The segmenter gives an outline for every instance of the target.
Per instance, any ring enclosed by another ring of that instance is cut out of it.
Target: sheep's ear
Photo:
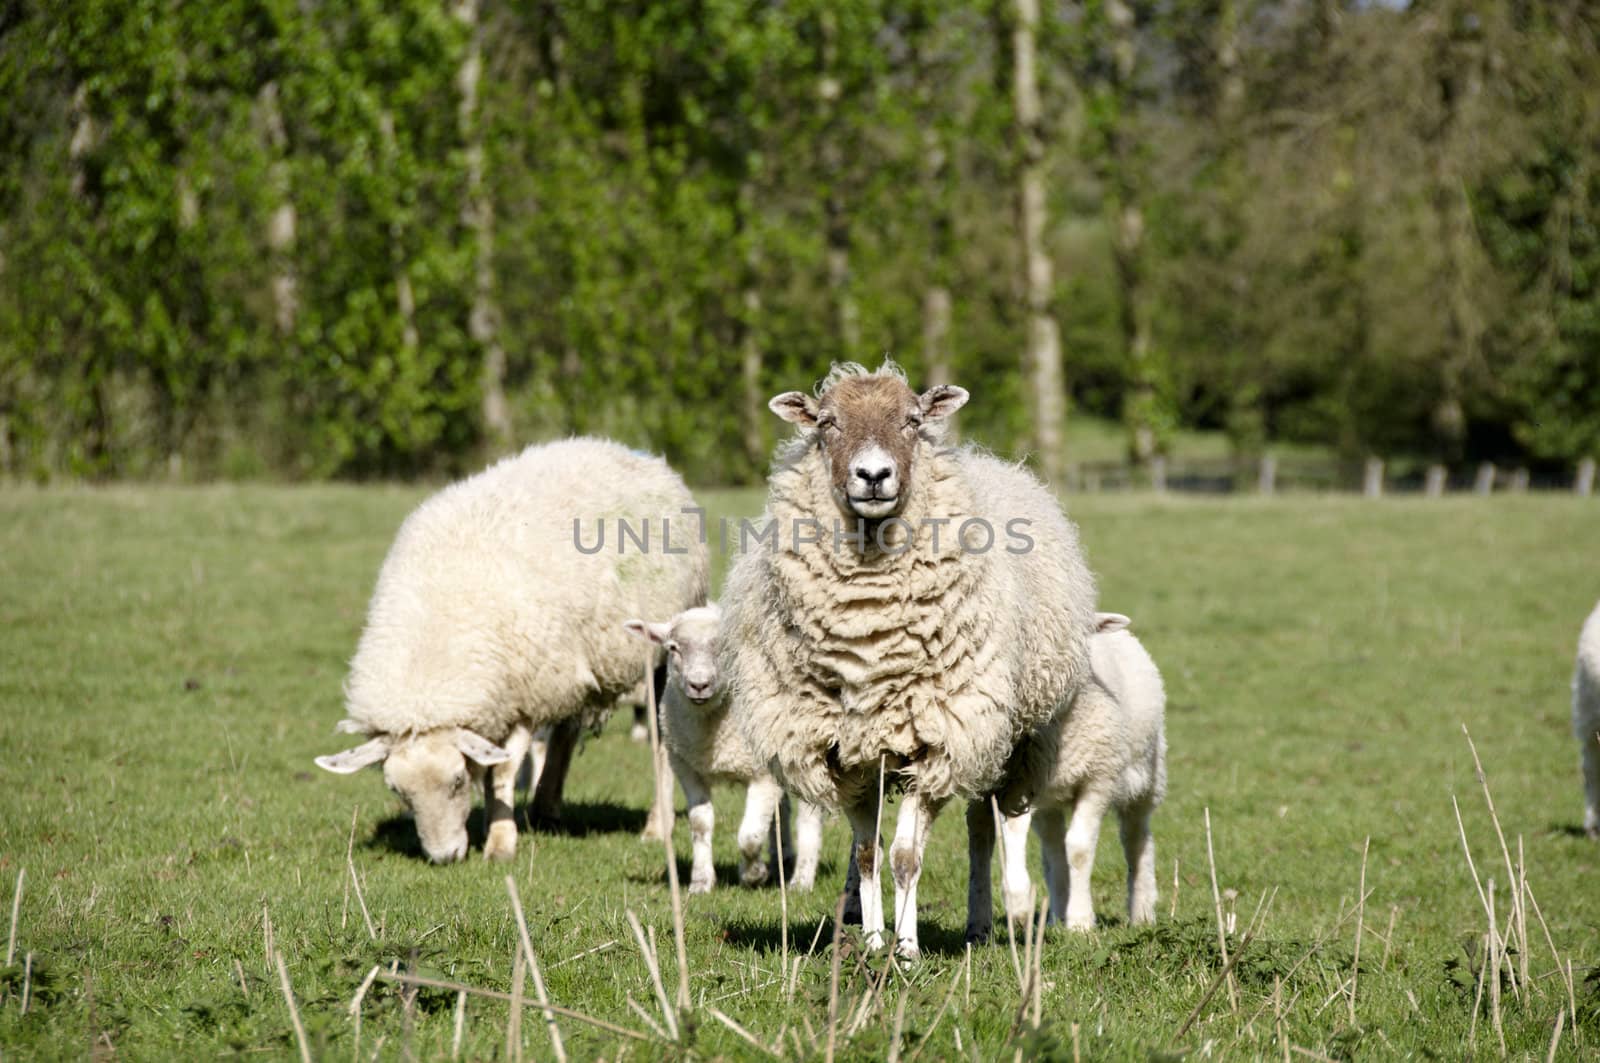
[[[485,766],[501,764],[511,759],[511,755],[507,750],[464,728],[457,728],[452,735],[452,742],[460,752],[478,764]]]
[[[326,770],[339,774],[350,774],[368,766],[382,762],[389,754],[389,744],[387,738],[379,737],[371,740],[359,746],[336,754],[315,757],[315,763]]]
[[[799,391],[791,391],[776,396],[769,401],[769,409],[784,420],[808,428],[814,428],[817,423],[817,409],[815,400]]]
[[[670,624],[664,623],[653,623],[638,619],[626,620],[623,626],[626,630],[640,638],[658,645],[664,645],[670,638]]]
[[[1109,633],[1123,630],[1131,626],[1131,619],[1125,615],[1114,613],[1096,613],[1095,616],[1097,633]]]
[[[969,393],[963,388],[952,385],[936,385],[922,394],[918,400],[924,420],[937,420],[945,418],[957,412],[969,400]]]

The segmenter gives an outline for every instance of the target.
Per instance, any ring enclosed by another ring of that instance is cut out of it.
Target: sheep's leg
[[[531,729],[519,723],[502,744],[511,757],[504,763],[489,766],[484,776],[485,792],[485,820],[488,826],[484,852],[485,858],[491,860],[509,860],[515,855],[517,832],[514,815],[516,781],[522,764],[527,755],[533,737]]]
[[[549,726],[543,726],[533,733],[529,751],[529,772],[523,785],[530,792],[537,786],[547,760],[553,729]]]
[[[920,955],[917,920],[917,890],[931,826],[943,802],[930,800],[913,791],[903,801],[897,823],[896,833],[890,849],[890,863],[895,885],[895,929],[897,954],[904,959],[917,959]]]
[[[875,792],[870,798],[845,808],[852,829],[854,861],[859,875],[859,890],[862,925],[868,947],[875,951],[883,946],[884,921],[879,872],[881,849],[877,835],[877,801]]]
[[[635,742],[642,743],[649,742],[649,732],[647,714],[647,705],[633,705],[633,720],[630,731],[630,739]]]
[[[1069,869],[1069,888],[1066,924],[1069,929],[1078,930],[1093,929],[1095,922],[1090,884],[1100,826],[1108,801],[1108,794],[1092,789],[1081,793],[1075,804],[1066,836],[1066,852]]]
[[[762,778],[751,782],[747,790],[745,809],[738,836],[741,882],[747,886],[760,886],[768,880],[769,866],[763,856],[763,847],[767,840],[775,811],[782,796],[782,790],[772,778]]]
[[[964,939],[969,943],[982,943],[989,939],[993,926],[993,907],[991,869],[996,832],[992,808],[988,801],[971,801],[968,806],[966,816],[969,846],[968,920]]]
[[[1154,842],[1150,826],[1153,807],[1149,801],[1139,801],[1119,810],[1120,833],[1128,868],[1128,913],[1130,925],[1145,925],[1154,923],[1157,894]]]
[[[792,863],[795,858],[792,821],[793,817],[792,801],[788,793],[780,791],[775,820],[769,827],[768,834],[769,864],[775,869],[778,876],[787,878],[788,871],[784,864]],[[781,847],[779,844],[781,834]]]
[[[1015,920],[1031,919],[1033,914],[1029,909],[1031,882],[1027,867],[1028,834],[1033,814],[1027,812],[1004,819],[1002,825],[1002,895],[1008,919]]]
[[[813,888],[818,867],[823,821],[822,808],[798,798],[795,814],[795,842],[793,871],[788,880],[788,889],[795,891],[808,891]]]
[[[581,732],[582,722],[580,717],[574,716],[552,726],[544,763],[537,779],[530,816],[534,822],[549,825],[559,824],[561,816],[561,804],[565,781]]]
[[[1581,759],[1585,790],[1585,810],[1584,825],[1586,833],[1591,839],[1600,839],[1600,736],[1590,732],[1583,739],[1581,745]],[[1589,697],[1600,700],[1600,692],[1591,688]]]
[[[1061,808],[1049,808],[1036,811],[1033,826],[1041,842],[1042,865],[1049,897],[1049,918],[1053,923],[1065,922],[1069,890],[1066,845],[1066,816]]]
[[[846,880],[842,892],[843,897],[842,922],[846,925],[862,926],[863,922],[861,902],[861,883],[859,867],[856,859],[854,843],[849,848]]]
[[[673,767],[684,791],[690,828],[692,849],[692,868],[689,887],[689,894],[708,893],[714,888],[716,879],[713,856],[714,811],[709,785],[699,773],[674,757]],[[665,828],[670,837],[670,821]]]

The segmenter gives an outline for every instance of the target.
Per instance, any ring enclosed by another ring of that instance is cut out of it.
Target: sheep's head
[[[315,758],[319,767],[342,775],[382,762],[386,783],[412,810],[421,844],[430,862],[447,863],[463,859],[468,847],[467,820],[472,802],[472,782],[481,779],[485,767],[510,760],[507,750],[464,728],[452,728],[403,737],[381,735],[342,753]]]
[[[716,604],[683,611],[667,622],[653,623],[636,619],[627,620],[624,627],[635,635],[666,648],[668,653],[671,681],[679,685],[686,697],[698,704],[712,700],[721,685],[717,661],[717,644],[721,627],[721,610]]]
[[[812,433],[830,469],[835,501],[846,515],[877,521],[899,514],[911,485],[919,440],[930,438],[928,427],[956,412],[969,398],[964,388],[939,384],[918,396],[892,366],[871,374],[854,367],[830,375],[816,399],[796,391],[777,395],[768,405],[780,417]]]

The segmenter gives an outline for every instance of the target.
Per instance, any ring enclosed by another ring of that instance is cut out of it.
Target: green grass
[[[1600,848],[1580,837],[1580,798],[1566,692],[1578,626],[1600,591],[1600,508],[1565,496],[1422,501],[1321,498],[1199,500],[1128,495],[1071,498],[1108,608],[1130,614],[1169,682],[1170,797],[1156,819],[1161,915],[1154,931],[1121,926],[1122,867],[1113,828],[1104,832],[1094,892],[1104,928],[1089,936],[1050,931],[1043,956],[1045,1030],[1022,1035],[1027,1049],[1069,1057],[1074,1023],[1084,1058],[1145,1059],[1155,1050],[1280,1057],[1272,1011],[1247,1024],[1282,979],[1287,1041],[1332,1056],[1465,1055],[1473,997],[1468,943],[1486,923],[1458,842],[1450,797],[1458,796],[1480,874],[1495,877],[1503,919],[1507,880],[1459,725],[1472,728],[1514,856],[1518,842],[1557,949],[1574,963],[1586,1051],[1600,1043],[1600,996],[1586,979],[1600,952]],[[341,487],[0,491],[0,921],[19,868],[27,868],[14,963],[0,984],[0,1056],[79,1059],[97,1046],[134,1059],[295,1053],[289,1017],[262,942],[266,907],[317,1056],[353,1059],[355,1029],[344,1010],[369,967],[394,963],[485,988],[508,989],[516,932],[499,865],[425,866],[376,773],[341,779],[315,770],[310,758],[339,747],[340,685],[381,556],[419,489]],[[658,848],[636,840],[648,794],[649,760],[618,717],[573,765],[567,833],[524,835],[514,872],[554,1002],[638,1029],[626,997],[654,1010],[648,975],[626,925],[628,908],[656,931],[671,984],[671,921]],[[959,809],[937,823],[921,892],[925,959],[898,976],[840,1058],[883,1058],[902,996],[907,1053],[930,1037],[924,1057],[1010,1058],[1017,988],[1005,942],[973,950],[970,995],[964,977],[965,846]],[[780,954],[779,893],[731,886],[737,793],[718,798],[721,889],[686,906],[692,992],[770,1042],[787,1026],[807,1046],[826,1026],[830,930],[802,965],[792,1002],[770,983]],[[409,1009],[392,985],[368,993],[361,1028],[363,1058],[448,1055],[455,995],[424,989]],[[1210,808],[1220,888],[1238,891],[1239,936],[1264,891],[1278,890],[1269,919],[1238,965],[1240,1012],[1220,992],[1184,1039],[1171,1039],[1220,968],[1202,823]],[[1536,921],[1526,1000],[1505,992],[1505,1036],[1514,1056],[1542,1059],[1563,994]],[[830,821],[819,891],[789,898],[791,952],[805,954],[842,881],[846,831]],[[1393,938],[1365,937],[1354,1025],[1337,991],[1351,968],[1354,921],[1312,950],[1355,900],[1363,840],[1369,837],[1367,926]],[[466,1057],[504,1058],[507,1006],[475,998],[466,1008]],[[690,1055],[741,1057],[755,1052],[698,1007],[689,1020]],[[380,937],[370,940],[347,884],[345,852],[355,808],[354,858]],[[572,1058],[617,1057],[619,1041],[565,1021]],[[865,982],[853,956],[843,958],[841,1006],[853,1010]],[[715,513],[753,511],[759,493],[706,493]],[[543,1024],[529,1011],[521,1029],[530,1057],[549,1058]],[[33,955],[28,1014],[20,1015],[23,957]],[[1478,1055],[1494,1044],[1486,1012],[1476,1031]],[[935,1016],[957,971],[956,996],[935,1030]],[[689,843],[680,817],[677,853],[686,868]],[[1569,1016],[1561,1057],[1577,1058]],[[639,1045],[630,1059],[677,1052]]]

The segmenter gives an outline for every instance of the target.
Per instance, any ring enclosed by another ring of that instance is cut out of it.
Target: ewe
[[[468,846],[469,782],[484,775],[488,833],[484,856],[504,860],[515,852],[516,830],[511,809],[517,772],[537,729],[554,724],[550,748],[538,780],[534,807],[546,816],[556,813],[573,745],[582,725],[599,721],[640,678],[643,654],[621,625],[631,615],[672,615],[707,600],[707,554],[696,535],[665,527],[695,502],[680,478],[660,459],[599,439],[580,438],[534,446],[434,495],[406,519],[383,565],[345,688],[347,717],[337,729],[371,736],[365,744],[315,761],[329,771],[348,773],[382,761],[387,784],[412,808],[423,849],[435,863],[462,859]],[[596,521],[620,520],[649,537],[647,550],[629,544],[619,528],[615,549],[591,546]]]
[[[1600,605],[1597,605],[1583,626],[1580,635],[1573,681],[1573,729],[1580,744],[1585,790],[1585,830],[1590,838],[1600,839]]]
[[[1098,613],[1097,633],[1090,641],[1091,679],[1049,724],[1024,742],[1017,758],[1036,760],[1029,773],[1040,782],[1031,814],[1033,828],[1040,838],[1052,920],[1083,931],[1095,926],[1090,884],[1100,823],[1108,806],[1117,810],[1128,871],[1128,916],[1131,925],[1153,923],[1156,898],[1154,845],[1150,829],[1150,817],[1166,793],[1163,681],[1155,664],[1138,639],[1125,629],[1130,622],[1125,615]],[[1026,836],[1029,814],[1007,821],[1003,884],[1008,912],[1018,916],[1027,904]],[[988,911],[989,854],[984,853],[971,881],[982,889],[981,908]]]
[[[729,703],[719,675],[717,651],[722,621],[720,608],[713,604],[680,613],[664,623],[628,620],[626,629],[668,651],[668,678],[661,714],[662,738],[672,770],[684,790],[692,838],[693,862],[689,893],[708,893],[715,885],[712,843],[714,816],[710,787],[714,782],[746,785],[746,808],[738,834],[741,882],[758,886],[767,880],[770,866],[762,858],[763,842],[771,842],[771,865],[781,874],[773,812],[788,801],[766,767],[757,760],[729,715]],[[815,806],[801,800],[796,817],[798,847],[790,848],[786,830],[784,852],[796,860],[788,888],[804,891],[813,887],[820,849],[821,813]],[[670,835],[671,809],[668,803],[661,826]]]
[[[894,881],[896,946],[907,958],[918,954],[916,890],[931,822],[950,798],[984,799],[1002,779],[1015,744],[1075,694],[1089,673],[1087,642],[1094,626],[1094,587],[1073,527],[1045,486],[1023,469],[972,449],[944,447],[940,424],[969,397],[960,387],[937,386],[918,396],[892,363],[873,373],[851,363],[834,368],[814,399],[795,391],[776,396],[768,406],[800,430],[778,453],[770,482],[764,537],[742,542],[724,597],[723,667],[738,724],[755,752],[788,791],[826,808],[843,807],[853,829],[864,930],[877,948],[885,926],[879,881],[878,796],[880,764],[906,794],[889,854]],[[994,833],[988,805],[975,802],[968,814],[969,831]]]

